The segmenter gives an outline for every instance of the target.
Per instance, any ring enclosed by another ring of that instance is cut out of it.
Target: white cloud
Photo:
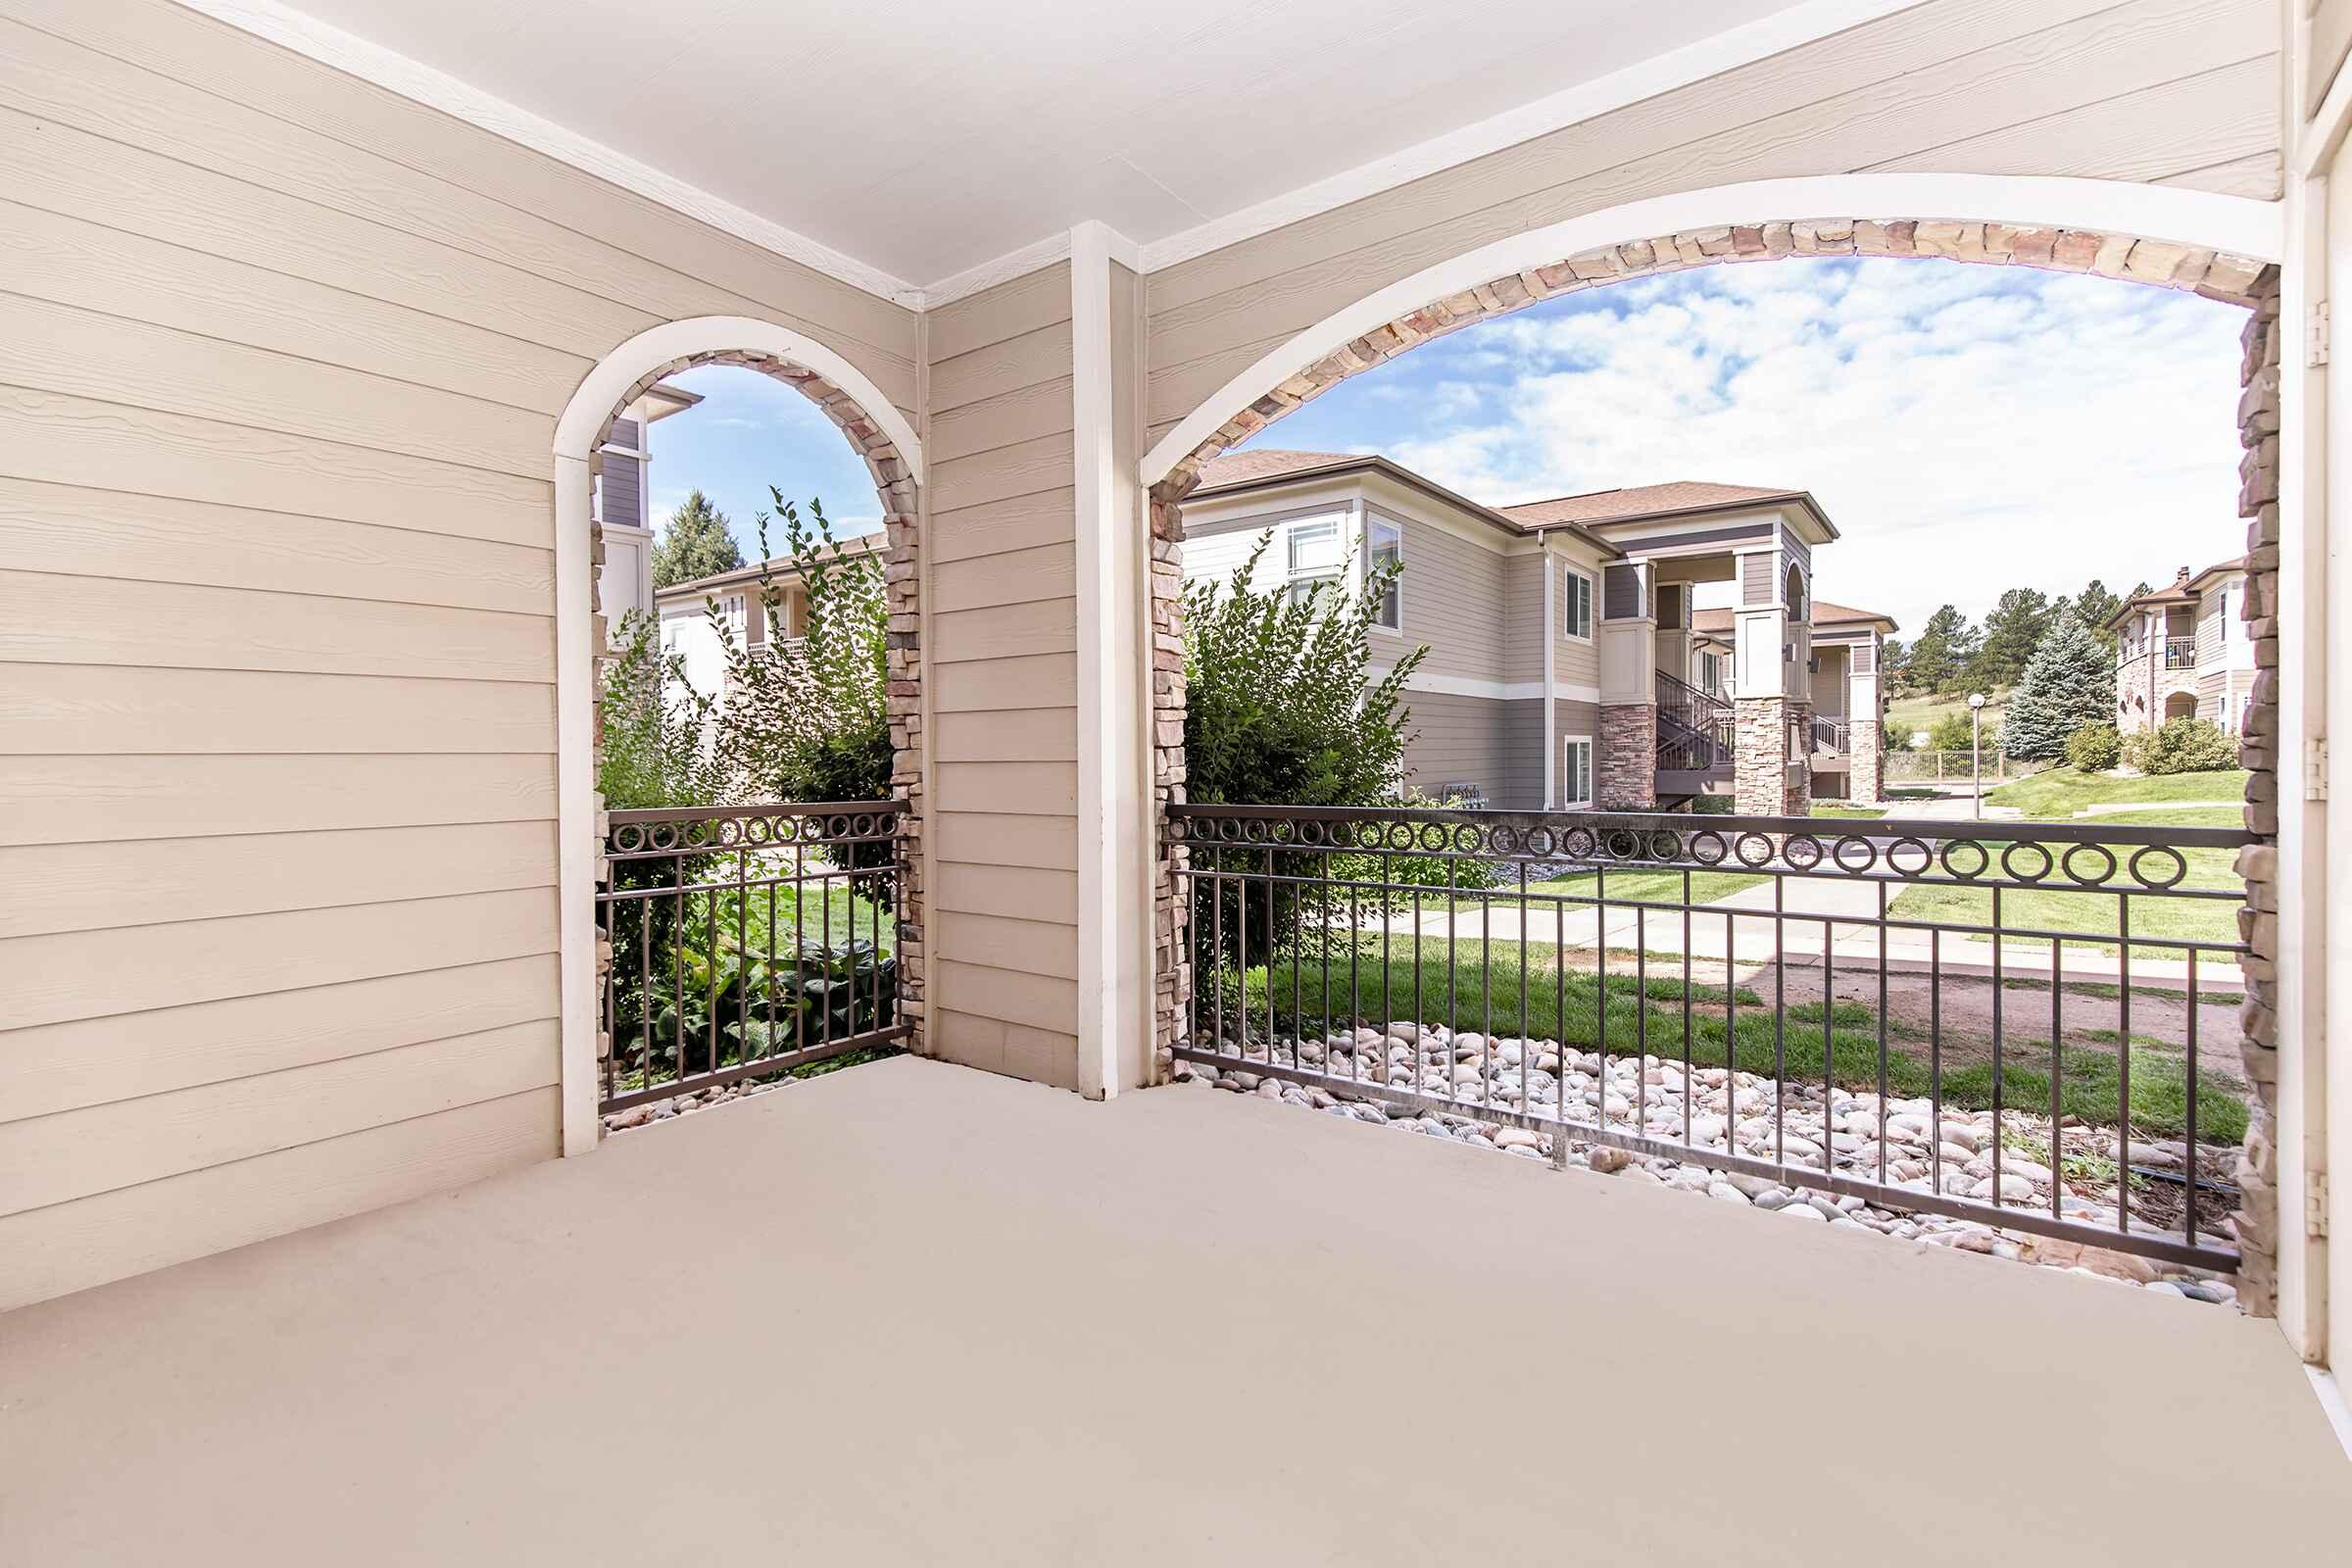
[[[2021,584],[2073,591],[2093,575],[2119,589],[2238,553],[2244,535],[2234,511],[2239,311],[2186,295],[2094,278],[1913,260],[1718,268],[1617,287],[1459,334],[1436,384],[1405,397],[1416,424],[1383,450],[1446,486],[1495,503],[1687,477],[1811,489],[1844,535],[1819,558],[1822,596],[1890,611],[1912,631],[1945,600],[1979,616],[2004,589]],[[1482,375],[1469,363],[1479,356],[1501,362]]]

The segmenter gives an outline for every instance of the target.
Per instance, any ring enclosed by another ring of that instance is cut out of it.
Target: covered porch
[[[2352,1515],[2352,1476],[2293,1349],[2266,1323],[2107,1283],[1732,1210],[1730,1205],[1193,1088],[1101,1103],[940,1062],[901,1057],[851,1069],[612,1140],[595,1159],[554,1162],[21,1310],[0,1342],[6,1564],[337,1562],[1112,1562],[1829,1561],[2120,1563],[2305,1560]]]

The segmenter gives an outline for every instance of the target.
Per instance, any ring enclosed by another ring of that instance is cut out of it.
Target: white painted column
[[[596,654],[604,636],[591,603],[590,465],[584,457],[559,455],[555,461],[555,570],[558,753],[561,1122],[561,1152],[567,1156],[593,1151],[600,1137],[597,1033],[599,1028],[595,904],[601,801],[595,790],[594,723]]]
[[[1146,1081],[1152,1045],[1152,848],[1148,575],[1140,543],[1146,513],[1135,475],[1141,451],[1139,275],[1132,264],[1134,247],[1098,221],[1071,229],[1072,377],[1076,552],[1076,665],[1078,723],[1078,1080],[1083,1096],[1102,1100]]]

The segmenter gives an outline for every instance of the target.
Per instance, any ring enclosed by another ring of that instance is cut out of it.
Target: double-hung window
[[[1292,524],[1286,534],[1288,591],[1294,603],[1305,600],[1319,582],[1339,583],[1346,570],[1347,559],[1340,521],[1336,518]]]
[[[1561,783],[1561,803],[1564,808],[1589,807],[1592,801],[1592,763],[1593,742],[1590,737],[1576,736],[1564,739]]]
[[[1401,530],[1396,524],[1375,517],[1367,516],[1364,546],[1366,581],[1384,570],[1391,572],[1372,622],[1373,626],[1392,631],[1401,631],[1401,582],[1396,571],[1401,564]]]
[[[1592,638],[1593,578],[1572,567],[1564,570],[1563,595],[1563,632],[1569,637],[1589,641]]]

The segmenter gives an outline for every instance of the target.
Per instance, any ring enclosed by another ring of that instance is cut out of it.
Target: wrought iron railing
[[[898,1040],[909,1032],[900,1004],[896,953],[906,872],[903,802],[888,801],[611,811],[597,914],[612,956],[603,991],[601,1108],[606,1112],[776,1073]]]
[[[2197,662],[2197,639],[2192,636],[2167,636],[2165,643],[2165,667],[2169,670],[2193,669]]]
[[[1657,707],[1656,766],[1668,770],[1707,771],[1730,766],[1735,753],[1736,727],[1733,706],[1728,700],[1695,687],[1661,669],[1655,672]]]
[[[1560,1161],[1571,1148],[1604,1146],[1911,1212],[2052,1236],[2216,1269],[2233,1266],[2230,1173],[2247,1112],[2226,1076],[2236,1052],[2232,1014],[2199,1017],[2241,986],[2231,851],[2253,841],[2238,829],[1908,820],[1178,806],[1166,819],[1191,901],[1194,985],[1176,1058],[1219,1071],[1293,1082],[1370,1105],[1533,1131]]]

